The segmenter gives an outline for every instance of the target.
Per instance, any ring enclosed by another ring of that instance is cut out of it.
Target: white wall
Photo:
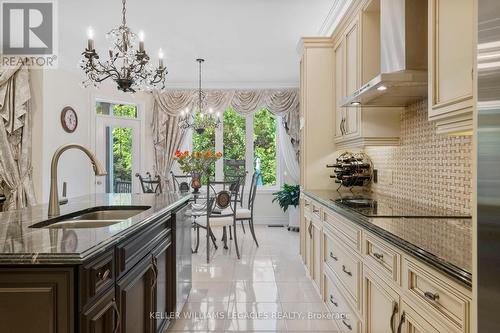
[[[98,98],[113,101],[137,103],[146,119],[144,123],[152,121],[148,115],[149,95],[139,94],[134,95],[121,93],[113,86],[104,85],[98,89],[90,88],[82,88],[81,83],[81,76],[72,72],[61,70],[32,71],[32,86],[34,94],[33,155],[33,161],[35,190],[39,202],[47,202],[50,183],[50,164],[53,153],[59,146],[69,143],[77,143],[95,150],[94,134],[95,114],[95,99]],[[94,174],[90,163],[85,153],[75,150],[69,150],[62,155],[59,164],[58,171],[59,187],[61,188],[63,182],[68,182],[68,198],[88,194],[93,190]],[[61,111],[66,105],[74,108],[78,115],[78,128],[73,134],[66,133],[62,128],[60,118]],[[152,169],[152,152],[151,135],[145,135],[141,159],[141,172]],[[150,132],[143,129],[143,133]],[[145,124],[146,129],[151,127]]]

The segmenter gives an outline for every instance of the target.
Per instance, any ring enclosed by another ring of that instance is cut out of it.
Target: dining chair
[[[258,182],[259,176],[260,178],[260,173],[256,171],[253,175],[250,187],[248,202],[247,208],[237,207],[236,216],[236,221],[241,221],[242,227],[245,221],[249,221],[249,226],[252,236],[257,247],[259,246],[255,233],[254,228],[253,218],[254,214],[254,206]]]
[[[213,227],[223,227],[223,233],[222,240],[224,243],[224,249],[228,249],[227,243],[228,239],[227,231],[227,227],[233,227],[234,231],[236,230],[236,214],[238,202],[238,195],[239,187],[238,180],[230,181],[212,181],[208,180],[207,185],[207,208],[206,218],[196,222],[197,232],[197,243],[199,243],[199,228],[206,229],[207,264],[210,258],[210,241],[214,242],[214,238],[212,230]],[[240,257],[236,232],[235,231],[230,240],[234,240],[238,260]],[[217,246],[214,243],[216,251]]]
[[[141,184],[141,186],[143,193],[162,193],[162,189],[160,176],[156,175],[154,179],[152,177],[150,173],[146,171],[146,177],[142,177],[138,172],[135,176],[138,177]]]
[[[243,207],[244,197],[244,191],[246,182],[247,174],[248,176],[248,171],[244,171],[243,173],[225,175],[225,181],[234,181],[238,180],[239,184],[238,198],[237,199],[240,206],[241,207]],[[241,224],[243,232],[244,233],[246,233],[245,228],[245,227],[242,220]]]
[[[172,178],[172,181],[174,188],[175,193],[178,190],[182,192],[187,192],[191,189],[190,188],[189,182],[192,176],[193,175],[187,174],[185,174],[175,175],[172,170],[170,173]]]

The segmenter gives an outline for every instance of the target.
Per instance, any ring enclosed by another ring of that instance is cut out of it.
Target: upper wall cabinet
[[[335,105],[334,110],[335,124],[335,139],[336,149],[382,145],[399,145],[400,121],[399,108],[387,108],[375,107],[365,108],[357,106],[347,107],[341,107],[340,102],[344,97],[353,93],[369,80],[373,78],[380,70],[380,0],[365,1],[363,7],[353,7],[333,37],[334,41],[333,55],[334,71],[334,93]]]
[[[438,133],[447,133],[454,134],[470,132],[473,128],[473,120],[474,97],[473,91],[474,83],[473,62],[475,40],[474,35],[474,1],[468,0],[428,0],[429,25],[428,29],[429,37],[429,120],[436,121]]]

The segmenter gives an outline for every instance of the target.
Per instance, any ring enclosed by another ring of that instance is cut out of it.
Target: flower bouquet
[[[218,152],[214,154],[211,150],[205,152],[195,151],[191,152],[187,151],[181,152],[177,150],[174,156],[174,160],[178,162],[180,168],[184,174],[190,174],[192,178],[191,186],[194,190],[193,193],[198,193],[201,186],[201,178],[202,174],[206,172],[209,166],[215,162],[222,157],[222,153]]]

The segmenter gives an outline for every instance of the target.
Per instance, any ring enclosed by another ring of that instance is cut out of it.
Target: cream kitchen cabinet
[[[328,308],[333,314],[344,313],[348,317],[335,319],[339,332],[357,332],[374,333],[385,332],[427,333],[442,332],[471,333],[471,316],[472,292],[469,288],[459,283],[398,247],[336,211],[331,206],[326,205],[303,193],[301,202],[304,208],[303,218],[306,223],[303,258],[311,279],[318,290]]]
[[[400,306],[400,297],[398,292],[394,291],[391,287],[375,274],[372,270],[365,266],[363,275],[364,285],[364,300],[363,309],[366,331],[366,333],[395,332],[398,325]]]
[[[474,90],[474,69],[475,43],[474,0],[428,0],[428,54],[429,88],[428,95],[429,99],[428,112],[429,120],[436,122],[438,133],[464,133],[471,132],[473,128]]]
[[[340,106],[340,101],[346,96],[351,94],[361,87],[365,80],[377,71],[372,68],[373,59],[362,57],[362,53],[373,52],[378,50],[370,50],[373,46],[373,35],[365,30],[373,30],[373,20],[365,20],[359,7],[347,19],[334,34],[334,51],[333,60],[334,66],[335,124],[335,141],[336,149],[379,145],[386,146],[399,144],[400,123],[399,108],[361,107],[357,106],[345,107]],[[369,61],[370,65],[364,64]]]

